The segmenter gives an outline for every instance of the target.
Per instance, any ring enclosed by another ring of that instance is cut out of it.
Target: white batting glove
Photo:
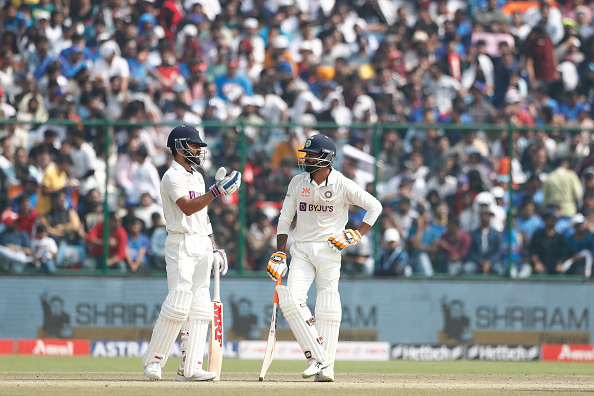
[[[212,186],[210,188],[210,192],[215,198],[221,195],[230,195],[237,191],[241,184],[241,173],[237,171],[233,171],[231,174],[225,177],[221,180],[217,182]]]
[[[276,251],[278,252],[273,253],[270,258],[267,267],[267,272],[272,279],[276,281],[281,277],[285,275],[287,271],[286,257],[286,253],[280,251]]]
[[[343,250],[345,247],[356,244],[362,237],[360,233],[357,230],[347,229],[336,235],[329,238],[328,243],[334,250],[339,252]]]
[[[218,262],[218,266],[220,275],[224,276],[227,272],[228,268],[228,262],[226,254],[224,249],[218,249],[216,245],[216,243],[213,247],[214,262],[213,263],[213,272],[215,267],[216,269],[216,265]]]

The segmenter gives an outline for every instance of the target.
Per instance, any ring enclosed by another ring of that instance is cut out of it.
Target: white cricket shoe
[[[302,378],[308,378],[312,376],[313,376],[332,364],[333,364],[333,360],[329,358],[328,358],[322,362],[318,361],[314,359],[310,359],[308,362],[308,367],[302,374]]]
[[[155,380],[161,380],[161,372],[162,372],[160,363],[158,362],[154,362],[150,363],[146,366],[144,371],[144,375],[150,379]]]
[[[217,372],[209,372],[202,369],[201,368],[194,372],[192,376],[188,378],[184,376],[184,370],[180,367],[177,372],[176,381],[208,381],[212,380],[217,377]]]
[[[333,364],[325,368],[315,375],[314,382],[334,382],[334,371],[333,369],[334,365]]]

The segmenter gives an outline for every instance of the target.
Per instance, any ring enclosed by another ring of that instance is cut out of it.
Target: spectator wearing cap
[[[546,207],[550,205],[559,205],[561,217],[571,217],[577,213],[577,203],[583,198],[583,190],[578,176],[573,169],[571,157],[563,157],[558,159],[558,165],[556,169],[549,174],[543,185],[543,205]]]
[[[511,88],[507,90],[504,96],[504,106],[502,113],[517,126],[533,126],[536,124],[534,120],[527,109],[521,106],[520,105],[522,98],[520,94],[516,88]]]
[[[244,33],[240,35],[235,38],[232,44],[232,49],[233,47],[236,51],[243,40],[247,40],[251,46],[254,57],[256,62],[260,64],[264,62],[266,52],[265,43],[264,39],[258,35],[259,21],[255,18],[246,18],[243,23],[243,29]]]
[[[271,67],[276,68],[280,62],[289,62],[294,75],[296,75],[298,70],[297,64],[293,58],[289,51],[289,38],[282,34],[278,34],[272,41],[269,45],[269,49],[267,50],[263,64],[264,69]]]
[[[130,75],[130,69],[127,61],[121,57],[121,53],[119,45],[114,41],[110,40],[105,42],[100,46],[99,51],[100,58],[95,61],[92,68],[93,73],[99,76],[103,79],[105,85],[108,85],[112,76],[120,76],[122,79],[122,90],[127,92]]]
[[[235,102],[235,101],[239,100],[242,95],[253,96],[253,85],[250,79],[243,74],[238,74],[238,61],[235,59],[230,59],[227,64],[227,70],[226,74],[218,77],[215,80],[217,91],[217,96],[227,101]]]
[[[83,68],[90,69],[91,65],[89,61],[85,59],[83,53],[83,48],[78,45],[73,45],[69,48],[63,50],[60,54],[59,60],[61,65],[61,73],[65,78],[70,79],[78,72]]]
[[[505,267],[502,261],[501,256],[503,240],[501,232],[498,231],[491,227],[491,219],[494,214],[490,205],[481,205],[479,212],[480,219],[479,224],[479,228],[474,230],[470,233],[471,239],[471,245],[465,262],[462,269],[462,273],[471,274],[480,273],[487,274],[491,273],[501,275],[505,275]]]
[[[580,275],[584,275],[589,278],[592,271],[592,248],[594,245],[594,235],[588,230],[587,226],[586,219],[582,213],[577,213],[571,218],[570,225],[571,231],[564,237],[564,255],[565,261],[557,266],[556,270],[560,273]]]
[[[557,269],[564,259],[564,239],[562,235],[555,230],[558,218],[555,210],[547,209],[542,216],[546,227],[536,230],[531,240],[530,247],[531,260],[533,267],[533,273],[538,274],[554,274],[558,273]]]
[[[0,216],[0,221],[6,228],[0,235],[0,268],[9,271],[18,273],[22,272],[25,266],[33,262],[33,252],[31,248],[31,242],[27,232],[17,229],[18,214],[6,209]]]
[[[377,260],[374,275],[377,276],[410,276],[412,272],[408,264],[409,259],[408,254],[404,249],[404,245],[401,240],[400,234],[396,228],[387,228],[383,234],[381,244],[382,249],[381,250]]]

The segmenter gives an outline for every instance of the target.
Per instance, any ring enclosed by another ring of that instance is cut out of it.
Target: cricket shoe
[[[315,375],[314,380],[314,382],[334,382],[334,372],[333,368],[333,364],[325,368]]]
[[[176,381],[208,381],[212,380],[217,377],[217,372],[209,372],[202,369],[201,368],[195,371],[191,377],[185,377],[183,368],[180,367],[177,372]]]
[[[145,368],[144,373],[145,376],[152,380],[161,380],[161,372],[162,372],[160,363],[158,362],[153,362],[148,364]]]
[[[308,367],[302,374],[302,378],[308,378],[312,376],[313,376],[332,364],[333,364],[333,359],[328,358],[322,362],[318,361],[314,359],[310,359],[308,362]]]

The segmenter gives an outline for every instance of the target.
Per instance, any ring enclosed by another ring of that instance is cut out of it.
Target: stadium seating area
[[[233,270],[262,271],[274,246],[277,215],[289,180],[297,173],[297,151],[310,133],[326,133],[338,143],[339,151],[335,167],[381,200],[385,207],[376,233],[343,254],[345,274],[386,276],[489,274],[518,277],[557,273],[590,277],[594,244],[594,145],[592,104],[594,100],[594,5],[588,0],[547,1],[465,0],[412,1],[194,0],[71,0],[5,0],[0,11],[0,224],[0,272],[102,270],[104,221],[108,220],[110,236],[108,266],[112,271],[141,272],[163,269],[164,224],[158,181],[173,159],[164,146],[171,126],[181,122],[200,126],[210,152],[203,173],[210,184],[217,168],[244,169],[245,228],[239,220],[239,196],[214,202],[209,208],[217,244],[226,250]],[[364,216],[354,207],[348,221],[356,227]],[[245,236],[245,255],[239,260],[239,233]],[[96,120],[113,122],[109,141],[105,126]]]

